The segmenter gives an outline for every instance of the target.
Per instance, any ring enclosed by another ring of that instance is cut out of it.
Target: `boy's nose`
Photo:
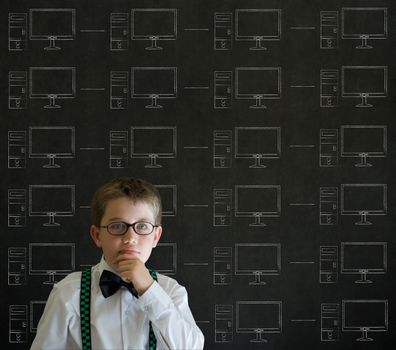
[[[138,240],[138,236],[136,232],[134,231],[132,227],[129,227],[127,231],[124,235],[123,238],[123,242],[126,244],[131,243],[133,244],[137,244]]]

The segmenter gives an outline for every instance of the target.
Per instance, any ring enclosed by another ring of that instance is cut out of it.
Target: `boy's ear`
[[[100,233],[98,228],[94,225],[91,225],[90,230],[90,234],[97,247],[100,248],[102,246],[101,243]]]
[[[162,234],[162,226],[158,226],[155,230],[154,232],[154,236],[153,247],[154,248],[156,247],[159,241]]]

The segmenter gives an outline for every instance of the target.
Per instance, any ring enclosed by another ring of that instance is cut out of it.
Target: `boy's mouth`
[[[138,250],[134,249],[124,249],[120,251],[120,254],[124,254],[136,256],[140,255],[140,252]]]

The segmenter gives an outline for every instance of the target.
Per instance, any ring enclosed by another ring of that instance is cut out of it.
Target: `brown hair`
[[[160,195],[157,189],[150,183],[142,179],[130,177],[117,177],[105,183],[97,189],[93,197],[91,205],[91,216],[92,224],[99,226],[104,215],[108,202],[111,200],[123,197],[127,197],[134,202],[142,201],[151,205],[154,215],[155,220],[157,225],[161,224],[162,208]]]

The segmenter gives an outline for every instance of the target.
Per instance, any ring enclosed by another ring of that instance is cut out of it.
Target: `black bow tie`
[[[123,281],[120,277],[112,272],[104,269],[101,275],[99,284],[103,295],[106,298],[116,293],[121,286],[125,286],[136,298],[138,298],[138,294],[132,283],[128,283]]]

